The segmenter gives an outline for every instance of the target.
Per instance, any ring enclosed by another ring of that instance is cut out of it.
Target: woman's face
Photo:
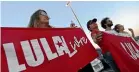
[[[46,13],[43,11],[41,11],[39,17],[39,22],[42,24],[49,24],[49,18],[47,14],[48,13]]]

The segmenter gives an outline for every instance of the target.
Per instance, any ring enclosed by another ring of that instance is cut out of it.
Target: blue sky
[[[4,27],[27,27],[28,23],[29,23],[30,17],[33,13],[34,12],[39,9],[43,9],[47,12],[51,19],[50,20],[50,24],[55,27],[68,27],[70,24],[72,19],[76,25],[79,26],[79,25],[69,7],[66,7],[66,1],[18,1],[20,2],[16,1],[8,2],[9,1],[4,1],[2,2],[1,3],[1,26]],[[121,2],[123,1],[117,2],[106,2],[88,1],[73,1],[72,0],[71,5],[78,17],[86,33],[90,40],[89,34],[90,36],[88,29],[87,31],[86,25],[87,21],[91,19],[96,18],[98,19],[99,29],[102,30],[103,30],[99,24],[103,17],[109,17],[113,20],[114,24],[115,24],[119,23],[124,25],[126,29],[126,31],[129,27],[134,29],[136,35],[139,35],[139,20],[138,22],[139,16],[139,2]]]

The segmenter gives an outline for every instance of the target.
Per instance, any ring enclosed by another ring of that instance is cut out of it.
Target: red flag
[[[103,38],[101,42],[100,41],[100,46],[103,50],[107,50],[111,52],[110,53],[112,54],[112,56],[114,59],[120,70],[120,72],[139,72],[139,46],[137,44],[132,38],[128,37],[117,36],[105,33],[103,33]]]
[[[86,65],[99,55],[97,55],[97,53],[94,48],[90,42],[87,38],[83,31],[79,28],[74,29],[68,28],[63,28],[59,29],[55,28],[50,29],[38,28],[1,28],[2,37],[1,43],[2,41],[1,48],[1,62],[2,68],[1,66],[2,72],[20,72],[18,71],[27,72],[77,72],[78,70]]]

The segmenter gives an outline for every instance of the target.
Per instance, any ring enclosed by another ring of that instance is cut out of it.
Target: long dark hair
[[[37,28],[39,24],[38,24],[40,12],[42,11],[46,13],[47,15],[47,12],[43,10],[39,9],[40,10],[35,11],[32,15],[30,19],[30,21],[28,25],[28,27],[35,28]],[[49,25],[48,23],[48,27],[53,28]]]

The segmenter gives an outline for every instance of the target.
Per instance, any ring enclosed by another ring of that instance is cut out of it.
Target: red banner
[[[112,55],[112,56],[114,59],[120,70],[120,72],[139,72],[139,46],[131,37],[127,37],[117,36],[105,33],[103,33],[103,38],[101,44],[100,42],[100,47],[105,51],[110,51]]]
[[[1,28],[2,39],[1,42],[2,42],[1,47],[1,62],[2,68],[1,66],[2,72],[20,72],[18,71],[27,72],[76,72],[90,62],[95,58],[98,56],[97,53],[92,45],[82,30],[78,28],[74,29],[70,28],[52,29],[26,28]]]

